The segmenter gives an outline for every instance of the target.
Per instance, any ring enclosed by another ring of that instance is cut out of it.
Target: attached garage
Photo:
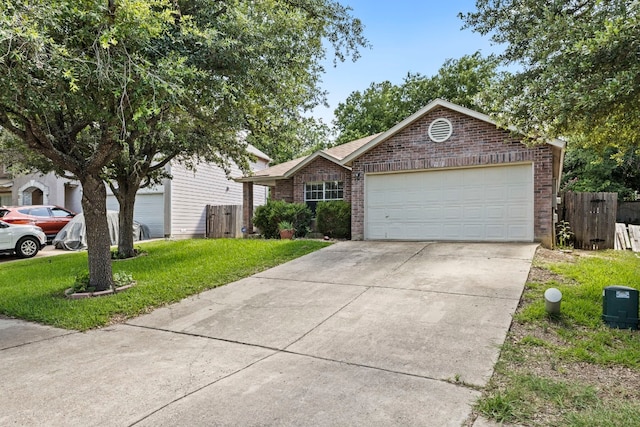
[[[352,182],[351,192],[352,212],[351,230],[353,239],[388,240],[501,241],[526,242],[538,241],[549,247],[553,246],[557,199],[565,145],[562,140],[551,140],[538,144],[527,144],[517,130],[500,128],[486,115],[443,100],[435,100],[384,133],[378,135],[341,160],[341,165],[351,168]]]
[[[471,241],[524,241],[529,242],[534,240],[534,201],[533,166],[529,163],[515,165],[438,170],[385,174],[368,174],[365,178],[365,239],[384,240],[448,240]]]

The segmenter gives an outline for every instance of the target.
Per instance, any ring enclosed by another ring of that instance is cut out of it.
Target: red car
[[[12,206],[8,207],[4,206],[0,207],[0,219],[11,224],[30,224],[39,226],[44,232],[49,240],[54,238],[59,231],[76,215],[75,213],[60,207],[51,205],[33,205],[31,206]]]

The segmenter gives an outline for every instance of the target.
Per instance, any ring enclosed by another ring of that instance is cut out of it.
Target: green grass
[[[497,390],[479,401],[476,408],[486,416],[500,422],[522,423],[531,419],[544,408],[551,406],[557,411],[574,413],[579,412],[599,403],[594,387],[568,383],[563,381],[554,380],[527,374],[509,373],[508,378],[508,386],[502,390]]]
[[[637,333],[626,330],[611,329],[602,322],[602,291],[607,286],[620,285],[640,289],[640,258],[634,253],[619,251],[606,251],[593,256],[579,258],[576,263],[562,263],[548,266],[549,270],[561,275],[568,279],[563,283],[553,281],[545,283],[528,283],[524,299],[528,303],[514,318],[521,323],[535,323],[553,328],[557,334],[572,345],[557,350],[559,357],[592,363],[605,364],[613,363],[640,369],[640,341]],[[551,319],[545,311],[543,293],[550,287],[557,287],[562,293],[561,316]]]
[[[575,262],[566,262],[547,265],[533,264],[557,274],[556,279],[543,283],[527,283],[518,311],[513,320],[522,326],[517,337],[511,332],[503,346],[494,376],[474,408],[486,417],[502,422],[530,425],[585,426],[613,425],[634,427],[640,425],[640,404],[635,401],[619,401],[613,398],[626,385],[618,384],[615,390],[602,389],[601,380],[596,376],[613,369],[626,369],[640,373],[640,331],[611,329],[601,321],[603,287],[619,285],[640,289],[640,257],[633,253],[620,251],[591,252],[575,258]],[[551,317],[545,312],[543,293],[550,287],[557,287],[562,293],[561,316]],[[589,372],[599,372],[593,377],[589,377]]]
[[[186,297],[248,276],[327,246],[326,242],[306,240],[282,241],[278,240],[207,239],[150,242],[139,246],[148,252],[146,256],[113,262],[113,271],[128,271],[137,282],[136,286],[124,292],[106,297],[72,300],[65,298],[64,291],[72,285],[76,274],[87,270],[87,253],[73,253],[43,258],[38,258],[0,265],[0,314],[68,329],[85,330],[106,325],[116,319],[130,318],[146,312],[155,307],[178,301]]]
[[[627,286],[640,289],[640,258],[634,253],[619,251],[608,251],[592,257],[582,257],[575,263],[565,263],[550,265],[548,269],[573,281],[576,283],[560,284],[555,283],[541,284],[532,284],[532,296],[538,299],[537,304],[531,304],[522,314],[523,318],[531,317],[540,319],[544,314],[544,303],[540,297],[550,285],[555,285],[563,293],[562,310],[563,316],[573,324],[593,328],[601,324],[600,317],[602,313],[602,292],[604,287],[615,285]]]

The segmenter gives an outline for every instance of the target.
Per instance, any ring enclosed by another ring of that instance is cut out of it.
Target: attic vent
[[[437,142],[443,142],[447,140],[451,136],[453,131],[451,122],[444,118],[440,118],[433,121],[429,127],[428,134],[432,141]]]

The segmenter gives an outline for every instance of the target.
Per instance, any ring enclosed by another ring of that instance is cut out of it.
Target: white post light
[[[552,315],[556,315],[560,314],[560,306],[562,297],[562,293],[558,289],[554,288],[550,288],[545,291],[544,295],[545,301],[545,308],[546,312]]]

